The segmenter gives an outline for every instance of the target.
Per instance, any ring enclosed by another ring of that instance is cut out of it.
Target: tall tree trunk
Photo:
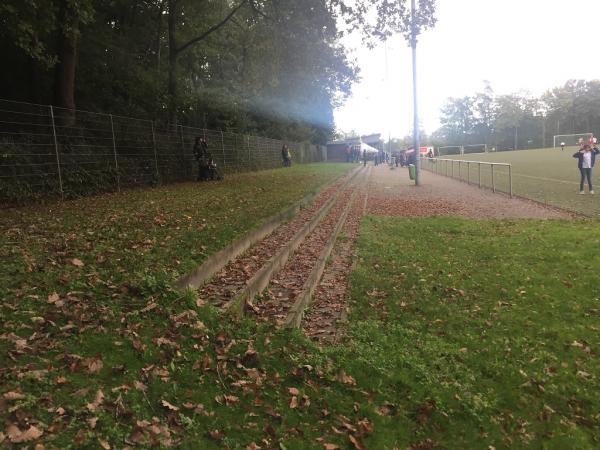
[[[177,125],[177,104],[178,106],[177,77],[178,49],[175,35],[177,19],[176,8],[177,0],[169,0],[168,7],[169,7],[168,24],[169,50],[168,86],[169,110],[169,122],[174,125]]]
[[[63,124],[67,126],[72,126],[75,122],[75,101],[74,97],[75,77],[77,58],[78,34],[78,19],[71,14],[67,5],[64,2],[61,13],[61,23],[65,24],[70,23],[70,29],[68,33],[61,32],[59,38],[59,62],[56,66],[54,84],[54,105],[68,110],[60,114]]]

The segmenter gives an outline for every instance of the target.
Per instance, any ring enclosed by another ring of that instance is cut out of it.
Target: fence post
[[[64,195],[62,179],[61,168],[59,154],[57,139],[54,113],[52,104],[50,107],[50,111],[52,123],[53,133],[54,142],[58,173],[60,193],[61,195],[61,199],[64,200]]]
[[[471,162],[467,161],[467,184],[471,185],[470,184],[470,163]]]
[[[158,166],[157,155],[157,148],[156,143],[155,132],[154,121],[151,121],[152,133],[153,147],[154,153],[155,169],[157,178],[157,182],[158,182],[159,176]]]
[[[463,161],[459,160],[459,180],[462,181],[463,181],[462,178],[462,162]]]
[[[113,118],[112,114],[109,114],[111,126],[112,139],[113,149],[114,162],[115,164],[116,175],[117,187],[119,193],[120,191],[120,177],[118,165],[116,146]]]
[[[187,170],[185,162],[185,143],[183,130],[183,126],[181,125],[176,125],[176,134],[177,132],[177,128],[178,126],[180,132],[181,146],[181,158],[182,156],[181,162],[182,172],[183,178],[186,178],[186,174]]]
[[[223,168],[227,167],[226,166],[226,158],[224,144],[224,135],[222,130],[220,130],[221,140],[221,144],[223,159]]]
[[[451,178],[454,178],[454,160],[451,160]]]
[[[247,135],[247,141],[248,159],[248,170],[250,167],[250,160],[251,156],[250,147],[250,135]]]
[[[481,162],[479,162],[478,165],[478,183],[480,189],[481,187]]]
[[[492,189],[494,193],[496,192],[495,188],[494,177],[494,164],[491,164],[491,175]]]
[[[512,175],[512,165],[509,165],[509,182],[510,198],[513,198],[513,192]]]

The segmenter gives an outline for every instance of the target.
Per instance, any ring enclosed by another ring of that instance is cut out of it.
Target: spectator
[[[584,144],[582,149],[581,149],[572,156],[578,159],[578,167],[580,171],[580,190],[579,194],[584,194],[584,184],[586,177],[588,183],[589,193],[594,194],[591,177],[592,177],[592,169],[595,164],[596,155],[600,152],[596,146],[592,149],[589,144]]]
[[[208,146],[206,140],[200,137],[196,137],[194,146],[193,151],[195,158],[198,164],[198,174],[197,181],[205,181],[209,179],[209,175]]]
[[[284,167],[288,167],[291,166],[291,155],[288,146],[284,143],[282,147],[281,153],[283,164]]]

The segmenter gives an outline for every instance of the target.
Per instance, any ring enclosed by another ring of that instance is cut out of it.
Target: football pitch
[[[585,186],[586,195],[579,195],[579,171],[577,167],[577,160],[571,156],[577,151],[577,147],[568,147],[563,151],[559,148],[553,148],[486,153],[475,153],[462,156],[454,155],[443,156],[442,158],[467,161],[475,161],[501,163],[507,163],[512,165],[512,172],[513,194],[547,204],[560,207],[595,217],[600,217],[600,175],[593,173],[592,180],[597,193],[593,195],[589,195]],[[451,175],[454,169],[454,177],[458,177],[473,184],[478,184],[480,179],[479,171],[481,170],[481,185],[487,187],[491,187],[491,170],[488,166],[471,163],[460,163],[460,169],[458,162],[448,164],[443,161],[437,161],[437,168],[431,168],[432,164],[426,163],[425,167],[443,174]],[[496,166],[494,170],[494,184],[497,190],[504,192],[509,192],[509,182],[508,171],[506,167]],[[600,171],[600,166],[595,168],[595,172]]]

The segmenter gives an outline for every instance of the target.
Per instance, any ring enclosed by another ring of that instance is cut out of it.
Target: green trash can
[[[408,167],[410,180],[415,180],[416,174],[416,168],[414,164],[409,164]]]

